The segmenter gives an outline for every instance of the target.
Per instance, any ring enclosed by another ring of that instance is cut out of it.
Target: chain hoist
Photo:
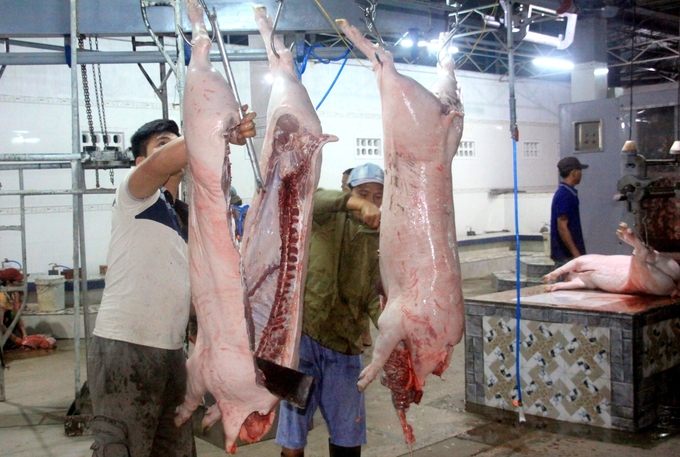
[[[99,64],[92,64],[93,82],[100,126],[102,130],[103,141],[104,145],[104,151],[108,150],[109,144],[109,139],[105,112],[104,101],[103,87],[101,75],[101,65]],[[109,169],[110,180],[112,185],[114,184],[114,172],[113,167]],[[94,42],[95,42],[95,46],[94,50],[99,51],[98,37],[95,37]],[[88,37],[89,46],[91,51],[93,49],[92,44],[92,38]]]
[[[81,71],[84,99],[90,137],[92,143],[92,147],[84,146],[85,150],[96,151],[95,135],[93,121],[91,105],[91,100],[89,90],[89,85],[87,72],[87,68],[85,64],[81,64]],[[98,164],[98,158],[95,157],[95,166],[96,188],[100,188]],[[84,50],[84,36],[80,35],[78,39],[79,50]]]

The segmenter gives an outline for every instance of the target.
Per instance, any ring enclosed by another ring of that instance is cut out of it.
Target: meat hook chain
[[[365,18],[366,24],[369,31],[375,33],[379,43],[383,47],[385,47],[385,43],[377,29],[375,24],[376,10],[378,0],[367,0],[370,6],[364,7],[358,7],[363,11]]]
[[[94,87],[100,126],[102,130],[102,138],[104,145],[104,151],[110,150],[109,145],[109,139],[106,120],[103,87],[101,76],[101,64],[92,64],[93,83]],[[114,185],[114,168],[109,168],[109,175],[111,184]],[[95,50],[99,51],[98,37],[95,37]],[[99,188],[99,183],[98,168],[96,165],[96,170],[97,188]],[[92,50],[92,38],[88,37],[89,49]]]
[[[97,148],[95,144],[95,135],[92,115],[91,100],[89,90],[89,85],[87,73],[87,68],[85,64],[81,64],[81,71],[84,99],[88,124],[88,128],[90,135],[92,146],[83,146],[84,151],[91,153],[96,152]],[[96,188],[100,188],[98,162],[95,161]],[[84,36],[79,34],[78,43],[79,50],[84,50]]]
[[[276,15],[274,20],[270,37],[270,46],[274,55],[278,58],[281,58],[277,52],[275,47],[274,40],[276,29],[280,16],[283,5],[284,0],[277,0],[278,6]]]

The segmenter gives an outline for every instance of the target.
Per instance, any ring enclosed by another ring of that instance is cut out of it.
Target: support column
[[[570,49],[574,58],[575,67],[571,75],[571,102],[577,102],[603,99],[607,98],[607,66],[606,19],[594,17],[579,19],[576,25],[576,32],[573,44]]]

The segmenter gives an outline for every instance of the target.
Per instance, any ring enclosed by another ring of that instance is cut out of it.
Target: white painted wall
[[[512,142],[510,138],[507,81],[491,76],[461,71],[458,75],[466,113],[463,141],[475,141],[476,157],[468,158],[455,157],[453,164],[454,192],[458,235],[463,236],[469,226],[478,234],[506,229],[514,233],[514,202],[511,194],[489,196],[489,189],[511,188],[513,184]],[[65,66],[9,66],[0,80],[0,152],[5,153],[71,153],[70,69]],[[520,79],[516,85],[517,104],[520,139],[518,146],[518,178],[521,191],[519,209],[521,234],[537,233],[543,222],[548,221],[550,200],[557,181],[555,166],[559,156],[558,105],[570,100],[570,85]],[[349,61],[319,112],[324,131],[337,135],[341,141],[325,146],[320,186],[339,189],[342,170],[365,162],[354,155],[356,138],[382,138],[379,95],[373,73],[365,61]],[[72,229],[71,196],[26,197],[27,213],[28,271],[32,272],[47,271],[51,262],[72,266]],[[143,123],[161,116],[161,104],[135,64],[122,65],[101,65],[108,131],[124,131],[126,147],[133,132]],[[88,274],[98,274],[98,266],[106,263],[112,195],[85,196]],[[233,66],[242,100],[251,103],[262,117],[266,112],[267,87],[261,86],[263,63],[234,62]],[[302,79],[315,105],[320,101],[338,72],[341,63],[325,65],[310,62]],[[25,171],[25,189],[63,189],[71,187],[70,169]],[[234,147],[232,151],[233,182],[247,204],[254,190],[252,172],[244,148]],[[21,259],[18,234],[0,231],[0,258]],[[18,224],[18,197],[0,197],[0,225]],[[398,65],[400,71],[429,86],[436,77],[434,68]],[[17,171],[0,171],[2,190],[18,189]],[[539,142],[539,157],[522,158],[523,141]],[[129,50],[129,43],[101,39],[100,48],[108,50]],[[101,187],[114,187],[128,170],[116,170],[114,186],[109,182],[108,171],[100,172]],[[95,188],[95,171],[87,171],[87,188]],[[80,116],[81,130],[87,130],[85,110],[81,105]],[[157,82],[158,65],[144,65]],[[171,109],[171,118],[179,121],[179,112],[175,104]],[[99,122],[94,111],[95,130],[99,130]],[[175,82],[171,76],[168,87],[174,88]],[[178,102],[173,94],[170,102]]]

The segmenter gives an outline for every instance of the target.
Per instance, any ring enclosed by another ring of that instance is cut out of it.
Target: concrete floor
[[[680,455],[680,436],[676,430],[655,428],[636,434],[611,431],[598,428],[532,420],[520,425],[515,418],[493,418],[464,412],[464,350],[462,342],[456,349],[449,369],[443,379],[429,377],[421,405],[412,406],[407,416],[414,429],[417,440],[412,455],[416,457],[457,456],[481,456],[485,457],[528,456],[555,457],[584,456],[651,457]],[[89,448],[93,438],[87,436],[67,437],[64,431],[64,417],[75,395],[74,376],[74,353],[72,340],[60,340],[58,350],[48,355],[11,361],[5,371],[6,401],[0,403],[0,455],[8,457],[82,457],[91,455]],[[363,455],[370,457],[392,457],[409,455],[397,417],[392,407],[388,390],[375,381],[367,390],[368,443],[363,449]],[[307,457],[326,456],[328,435],[321,416],[317,415],[306,452]],[[272,440],[238,448],[240,455],[254,457],[279,456],[279,449]],[[490,279],[464,280],[464,292],[467,297],[490,292]],[[196,442],[199,457],[214,457],[224,455],[223,450],[197,437]],[[84,362],[80,372],[85,379]]]

